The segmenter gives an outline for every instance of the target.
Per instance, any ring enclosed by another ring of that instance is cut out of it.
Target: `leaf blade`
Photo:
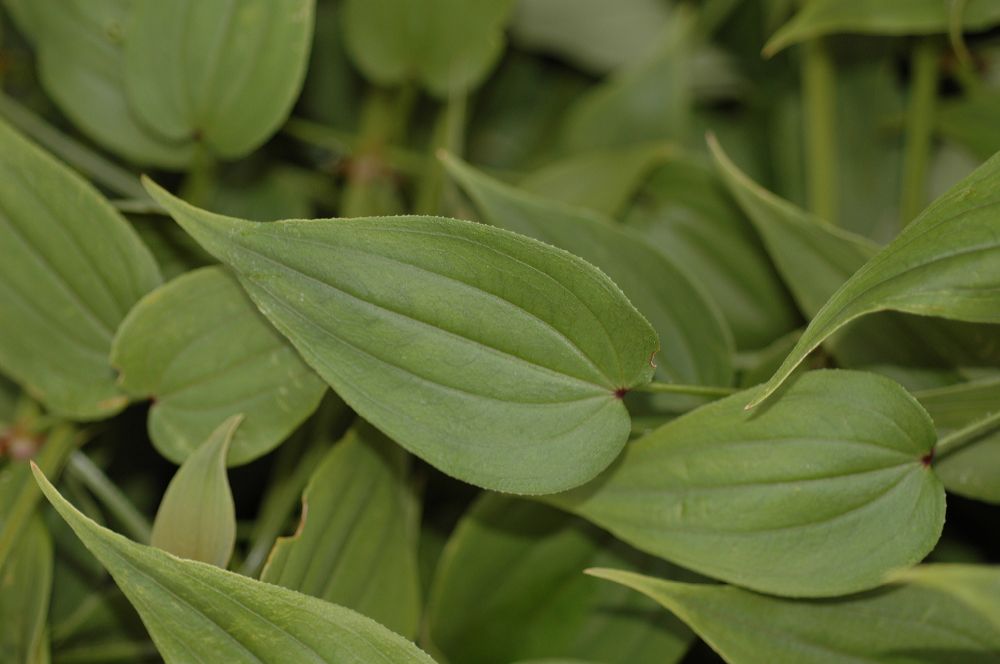
[[[534,240],[469,222],[425,217],[340,219],[256,224],[197,210],[147,181],[150,191],[198,241],[235,270],[257,306],[350,406],[403,446],[449,474],[488,488],[525,493],[551,492],[582,483],[608,465],[624,445],[630,424],[619,392],[651,380],[651,359],[658,347],[655,332],[610,279],[583,260]],[[561,463],[570,454],[577,463]]]
[[[741,406],[754,389],[702,407],[673,421],[629,445],[621,460],[594,483],[543,499],[588,519],[636,547],[712,577],[763,592],[796,597],[822,597],[854,592],[878,585],[889,571],[916,563],[932,549],[940,534],[944,518],[944,491],[927,464],[936,437],[930,419],[917,402],[896,383],[876,375],[849,371],[813,371],[800,375],[781,397],[762,411],[747,413]]]
[[[333,664],[362,664],[383,659],[404,664],[428,664],[434,661],[411,643],[378,624],[351,611],[304,595],[243,577],[202,563],[182,560],[157,549],[140,545],[95,524],[66,501],[37,468],[32,468],[39,486],[52,505],[89,549],[101,561],[139,613],[167,664],[223,658],[235,662],[329,662]]]
[[[222,568],[226,567],[235,547],[236,535],[235,507],[226,472],[226,460],[234,435],[244,416],[239,414],[227,419],[186,459],[172,479],[161,501],[152,528],[151,545],[169,552],[181,558],[200,561]]]

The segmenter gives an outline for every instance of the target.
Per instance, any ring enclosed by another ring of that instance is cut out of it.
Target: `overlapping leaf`
[[[580,484],[604,469],[621,450],[629,431],[629,416],[620,398],[624,390],[650,381],[653,355],[658,347],[654,330],[604,274],[579,258],[523,236],[472,223],[429,217],[372,218],[254,223],[202,212],[149,183],[150,193],[208,250],[234,269],[259,308],[351,407],[406,448],[446,472],[471,483],[510,492],[540,493],[556,491]]]
[[[86,134],[101,145],[130,160],[170,168],[181,168],[191,162],[195,145],[189,141],[173,141],[146,128],[130,105],[125,87],[125,64],[123,38],[131,13],[137,4],[166,5],[170,3],[138,3],[133,0],[115,0],[104,2],[85,0],[31,0],[23,5],[25,14],[33,28],[31,34],[36,46],[41,84],[64,113]]]
[[[993,662],[1000,649],[1000,573],[995,567],[955,565],[926,565],[909,570],[884,588],[833,600],[811,601],[782,599],[727,586],[680,583],[612,569],[591,570],[593,575],[625,585],[649,596],[683,619],[728,662],[743,664],[802,664],[844,662]]]
[[[216,266],[189,272],[147,295],[137,304],[120,327],[112,347],[111,363],[120,370],[119,384],[132,395],[154,398],[148,421],[149,434],[156,448],[169,459],[181,464],[226,417],[245,412],[246,418],[235,434],[227,463],[234,466],[246,463],[273,449],[317,407],[326,386],[290,345],[258,311],[231,274]]]
[[[377,660],[403,664],[430,664],[434,661],[409,641],[354,611],[279,587],[263,583],[198,562],[182,560],[155,548],[137,544],[94,523],[65,500],[37,468],[34,473],[43,493],[93,554],[103,563],[140,615],[166,664],[187,664],[193,661],[259,662],[278,664],[320,663],[339,664],[369,664]]]
[[[986,432],[971,443],[935,460],[935,469],[945,487],[950,491],[967,497],[994,503],[1000,503],[1000,431]],[[991,377],[975,381],[940,388],[921,391],[915,395],[931,416],[940,435],[959,429],[1000,410],[1000,378]]]
[[[82,178],[0,122],[0,321],[0,368],[51,410],[73,418],[90,419],[105,417],[121,409],[128,401],[114,381],[107,358],[115,330],[135,301],[159,283],[159,273],[153,258],[124,219]]]
[[[640,198],[624,217],[623,222],[640,233],[648,242],[667,255],[690,275],[697,275],[699,282],[718,305],[732,332],[737,348],[741,350],[758,349],[797,326],[798,316],[793,303],[750,225],[726,193],[718,179],[704,164],[689,156],[674,154],[655,171],[641,190]]]
[[[489,223],[551,243],[591,262],[606,272],[650,321],[660,338],[661,346],[656,374],[662,379],[681,383],[727,385],[732,381],[732,342],[726,325],[716,307],[691,278],[640,238],[598,214],[529,194],[490,178],[453,157],[445,157],[445,163],[449,171],[474,201]]]
[[[902,231],[897,238],[868,261],[839,288],[815,315],[790,355],[753,402],[757,404],[771,395],[812,350],[849,322],[870,313],[887,310],[979,323],[1000,324],[1000,193],[1000,158],[998,154],[936,201]]]
[[[204,562],[225,569],[233,552],[236,539],[236,522],[235,507],[226,472],[226,460],[234,434],[243,417],[240,413],[227,419],[185,460],[169,484],[159,506],[153,526],[150,544],[180,557]]]
[[[852,32],[881,35],[898,35],[943,33],[949,30],[952,11],[961,11],[960,23],[966,30],[981,30],[1000,23],[1000,6],[991,0],[969,0],[959,3],[942,2],[938,0],[883,0],[873,3],[866,0],[813,0],[803,5],[802,9],[769,40],[764,50],[765,55],[771,55],[792,44],[831,33]]]
[[[638,553],[580,519],[539,504],[496,494],[485,494],[476,501],[456,527],[439,564],[431,594],[428,621],[429,639],[450,661],[504,664],[524,659],[552,661],[577,658],[613,664],[670,664],[684,656],[691,634],[679,624],[650,614],[651,605],[605,587],[582,574],[585,568],[596,565],[612,565],[666,575],[677,573],[669,564]]]
[[[348,53],[362,72],[376,83],[387,86],[397,85],[413,79],[437,96],[462,95],[478,85],[494,65],[502,53],[504,44],[503,27],[512,5],[512,0],[429,0],[416,4],[403,0],[347,0],[344,8],[345,44]]]
[[[705,406],[666,424],[629,445],[621,459],[593,483],[546,499],[598,524],[634,546],[710,576],[764,592],[793,596],[833,596],[875,587],[893,569],[914,564],[930,551],[940,535],[944,517],[944,491],[928,464],[936,433],[926,412],[898,384],[873,374],[845,371],[804,372],[773,402],[758,411],[744,411],[748,398],[760,393],[757,388]]]
[[[406,475],[408,453],[368,425],[360,424],[329,451],[313,473],[303,496],[301,524],[293,536],[278,540],[261,575],[261,580],[305,593],[358,611],[410,639],[416,635],[420,617],[420,587],[417,566],[417,527],[418,507]]]
[[[174,0],[170,2],[136,2],[125,33],[124,71],[129,102],[143,124],[156,134],[177,142],[200,141],[220,157],[237,157],[252,151],[266,140],[286,118],[304,80],[312,36],[314,0],[233,0],[229,2],[202,2],[198,0]]]

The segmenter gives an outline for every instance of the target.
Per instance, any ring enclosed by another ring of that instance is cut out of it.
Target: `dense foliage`
[[[995,524],[1000,497],[1000,154],[1000,2],[975,0],[1,0],[0,22],[0,663],[200,662],[498,664],[747,664],[1000,662],[1000,574]]]

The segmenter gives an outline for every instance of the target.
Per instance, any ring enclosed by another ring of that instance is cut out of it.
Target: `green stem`
[[[341,206],[341,215],[347,217],[367,216],[384,212],[379,204],[380,189],[387,185],[388,176],[384,154],[387,146],[402,134],[416,98],[416,90],[410,85],[393,92],[377,88],[372,89],[365,100],[360,123],[360,135],[351,159],[350,168]]]
[[[836,84],[833,58],[825,38],[817,38],[804,43],[801,73],[803,92],[807,189],[810,210],[823,219],[833,224],[837,223],[837,200],[838,192],[836,136]]]
[[[151,535],[151,525],[146,518],[108,477],[83,452],[77,451],[70,455],[67,472],[86,486],[131,537],[137,542],[148,543]]]
[[[361,140],[359,136],[304,119],[292,118],[286,124],[282,132],[298,140],[339,154],[350,155],[358,151]],[[383,146],[385,159],[392,168],[410,175],[420,175],[426,167],[426,157],[416,152],[404,148],[389,145]]]
[[[676,384],[656,382],[652,382],[645,385],[634,388],[634,391],[652,393],[664,393],[712,397],[723,397],[731,395],[737,392],[735,388],[715,386]]]
[[[435,215],[441,213],[442,201],[447,195],[446,190],[451,181],[446,178],[443,166],[436,156],[441,150],[445,150],[459,157],[464,153],[464,137],[466,121],[466,103],[467,99],[465,95],[451,96],[441,109],[437,119],[429,149],[429,154],[416,198],[415,210],[417,214]]]
[[[934,449],[936,459],[939,460],[964,448],[988,433],[1000,428],[1000,410],[978,420],[939,439]]]
[[[901,225],[905,225],[915,218],[923,208],[925,201],[927,173],[932,139],[938,78],[939,47],[935,38],[929,37],[918,41],[911,56],[911,72],[910,95],[905,120],[905,137],[900,215]]]
[[[96,183],[121,196],[138,199],[150,199],[135,174],[121,167],[92,150],[80,142],[68,136],[25,107],[5,95],[0,94],[0,115],[12,125]]]
[[[24,526],[30,519],[41,496],[41,492],[30,470],[29,464],[22,461],[9,461],[0,471],[0,567],[1,569],[14,543],[20,535]],[[80,441],[77,430],[68,425],[61,424],[54,427],[47,435],[34,461],[44,474],[53,481],[58,477],[68,457]]]
[[[180,188],[180,196],[191,204],[203,207],[208,207],[216,188],[218,164],[215,158],[203,144],[198,144],[195,150],[194,157],[185,179]]]

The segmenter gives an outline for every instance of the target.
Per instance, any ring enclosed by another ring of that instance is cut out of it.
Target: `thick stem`
[[[151,535],[151,526],[148,520],[107,476],[83,452],[75,451],[70,457],[66,472],[82,483],[120,524],[132,539],[141,543],[148,543]]]
[[[838,221],[837,215],[838,181],[837,174],[836,121],[836,87],[834,61],[825,38],[817,38],[804,43],[801,73],[804,111],[807,193],[810,210],[823,219],[835,225]]]
[[[298,118],[292,118],[286,124],[282,132],[298,140],[339,154],[350,155],[357,152],[361,143],[361,137],[352,133],[343,131],[318,123]],[[388,165],[394,169],[409,175],[418,175],[424,172],[426,165],[426,158],[417,152],[396,146],[386,145],[383,149],[383,154]]]
[[[915,218],[923,208],[925,203],[927,174],[932,138],[938,77],[939,48],[936,39],[929,37],[918,41],[911,56],[911,72],[910,95],[905,120],[905,139],[900,214],[901,226],[904,226]]]
[[[983,436],[1000,428],[1000,410],[978,420],[939,439],[934,449],[935,458],[939,460],[964,448],[978,440]]]

